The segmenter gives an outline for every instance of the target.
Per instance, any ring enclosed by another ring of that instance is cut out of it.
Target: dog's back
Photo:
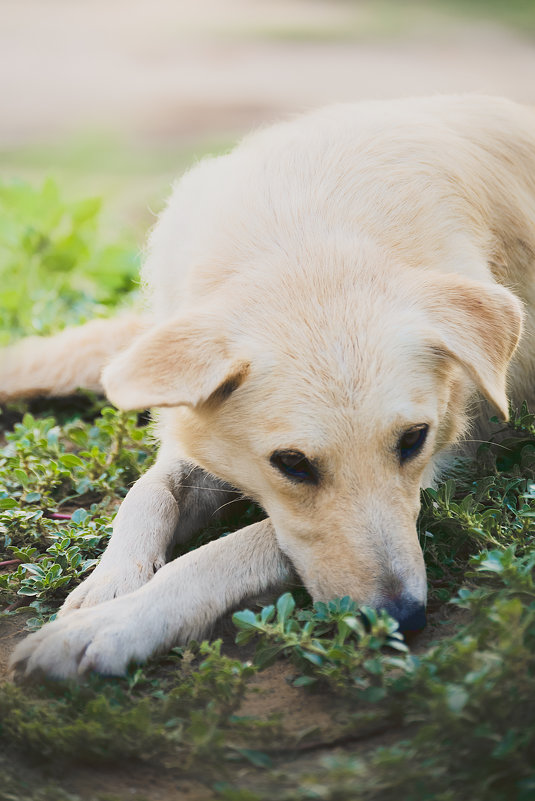
[[[528,288],[524,268],[535,247],[535,115],[530,109],[503,99],[472,95],[335,105],[251,134],[229,155],[201,162],[179,182],[152,236],[143,274],[159,313],[174,314],[219,292],[226,281],[258,281],[258,273],[266,273],[265,257],[294,243],[339,230],[370,237],[404,261],[420,267],[456,272],[462,263],[462,273],[488,280],[491,272],[497,281]]]
[[[143,277],[155,320],[214,303],[239,304],[241,296],[260,292],[267,302],[278,293],[281,279],[277,256],[285,252],[294,258],[294,269],[307,275],[322,268],[314,257],[315,243],[346,236],[369,238],[404,263],[419,268],[455,273],[512,287],[528,309],[527,338],[517,355],[518,380],[531,373],[535,319],[535,115],[532,110],[502,99],[469,95],[338,105],[251,134],[229,155],[201,162],[180,180],[151,236]],[[133,320],[123,323],[108,322],[49,341],[37,341],[0,355],[0,398],[37,394],[67,394],[79,386],[100,387],[99,373],[106,360],[135,337],[144,324]]]

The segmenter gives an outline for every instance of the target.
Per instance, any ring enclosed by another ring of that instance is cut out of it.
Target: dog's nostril
[[[416,632],[422,630],[426,625],[426,613],[425,606],[415,599],[411,597],[399,596],[387,602],[382,606],[388,613],[392,617],[398,621],[400,632],[405,633]]]
[[[418,632],[425,628],[426,624],[426,611],[424,606],[418,606],[407,615],[399,620],[400,631],[403,633]]]

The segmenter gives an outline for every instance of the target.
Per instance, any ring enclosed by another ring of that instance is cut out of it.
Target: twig
[[[66,514],[62,513],[45,511],[44,516],[50,519],[59,520],[68,520],[72,519],[72,515],[70,514]]]
[[[0,568],[22,563],[20,559],[11,559],[13,560],[9,560],[0,562]]]

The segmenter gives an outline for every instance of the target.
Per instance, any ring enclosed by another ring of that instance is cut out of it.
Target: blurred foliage
[[[0,184],[0,344],[7,342],[9,338],[31,333],[46,334],[66,324],[82,322],[89,318],[107,313],[125,293],[135,289],[139,265],[137,255],[131,244],[123,241],[103,246],[98,241],[98,218],[101,206],[100,199],[90,199],[68,204],[62,199],[56,183],[48,178],[39,189],[24,183]]]
[[[436,37],[445,31],[469,24],[495,24],[532,36],[535,32],[535,5],[532,0],[511,0],[507,2],[495,0],[336,0],[332,5],[341,12],[339,18],[334,13],[331,18],[318,20],[304,15],[300,21],[274,18],[271,24],[267,22],[238,31],[241,37],[294,42],[363,42],[392,40],[413,35],[420,37]]]
[[[488,19],[512,26],[520,30],[535,33],[535,3],[531,0],[508,0],[504,2],[500,0],[432,0],[445,8],[453,10],[460,14],[466,14],[480,20]]]

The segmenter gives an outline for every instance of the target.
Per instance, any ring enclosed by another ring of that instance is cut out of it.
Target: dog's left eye
[[[282,450],[273,452],[270,458],[270,463],[286,476],[291,479],[298,482],[318,483],[319,477],[316,467],[306,458],[304,454],[298,451],[288,450]]]
[[[398,450],[401,462],[403,462],[415,456],[422,448],[425,442],[429,428],[425,423],[407,430],[401,437],[398,444]]]

